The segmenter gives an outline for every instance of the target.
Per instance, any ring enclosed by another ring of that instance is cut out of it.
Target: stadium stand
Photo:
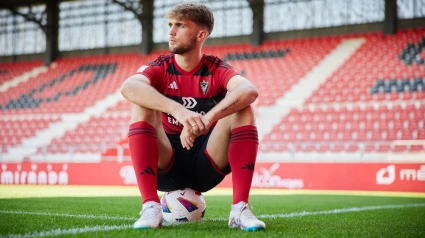
[[[423,28],[400,31],[395,35],[391,36],[379,34],[365,34],[361,36],[367,39],[366,43],[336,72],[308,99],[306,103],[359,102],[410,100],[421,100],[425,99],[424,83],[425,73],[423,48],[425,43],[425,37]]]
[[[0,63],[0,85],[7,81],[11,80],[16,77],[21,75],[33,69],[34,68],[42,65],[42,61],[29,61],[27,62],[22,62],[4,63]]]
[[[342,42],[347,39],[364,38],[366,42],[316,90],[308,98],[301,107],[291,109],[262,139],[260,150],[262,154],[275,153],[301,154],[309,156],[313,153],[320,154],[345,153],[363,157],[369,153],[423,153],[425,136],[424,124],[425,118],[425,71],[423,59],[424,29],[400,30],[395,36],[384,36],[378,33],[365,33],[353,36],[331,36],[266,42],[259,47],[254,47],[247,44],[224,45],[205,48],[205,53],[219,55],[257,85],[261,95],[255,107],[278,107],[277,101]],[[24,138],[37,138],[37,131],[49,129],[49,125],[60,122],[70,115],[87,115],[88,108],[94,108],[109,95],[117,92],[123,80],[134,73],[139,66],[156,57],[160,52],[156,51],[147,56],[124,54],[60,59],[46,71],[25,82],[10,88],[1,96],[0,107],[4,116],[0,121],[2,129],[2,155],[8,151],[5,147],[19,147]],[[118,98],[102,111],[89,116],[78,124],[52,137],[47,143],[37,146],[36,150],[27,155],[30,159],[40,160],[51,154],[55,159],[61,156],[68,158],[70,153],[86,154],[82,158],[105,158],[129,155],[126,137],[130,115],[130,104],[122,98]],[[22,120],[17,118],[21,115],[42,115],[47,119]],[[33,125],[31,130],[23,130],[25,124]]]
[[[10,87],[2,94],[0,107],[4,116],[0,121],[6,125],[13,122],[16,126],[12,128],[13,132],[8,132],[8,135],[20,135],[19,139],[13,139],[14,143],[9,143],[11,137],[3,138],[2,149],[4,152],[11,151],[6,148],[14,148],[19,151],[19,146],[23,146],[23,139],[37,138],[34,133],[28,133],[24,134],[20,133],[18,118],[35,116],[42,123],[47,126],[38,129],[49,129],[49,124],[60,121],[60,119],[66,118],[73,114],[84,114],[88,108],[103,99],[109,94],[116,91],[120,87],[122,80],[141,64],[143,57],[136,54],[121,54],[120,55],[89,57],[83,57],[64,59],[60,59],[45,71],[40,73],[34,77],[30,77],[27,81],[19,83]],[[46,149],[38,149],[38,153],[53,152],[57,153],[70,151],[70,149],[60,148],[55,148],[53,146]],[[87,140],[78,141],[76,138],[76,144],[87,143]],[[56,144],[57,139],[49,143]],[[58,120],[52,120],[52,118],[61,118]],[[13,67],[5,69],[15,69]],[[68,133],[75,134],[70,132],[63,132]]]
[[[424,86],[425,71],[423,57],[422,59],[425,37],[424,32],[421,28],[399,31],[395,36],[385,36],[381,34],[362,34],[358,36],[366,38],[366,42],[353,54],[351,58],[316,90],[300,109],[293,109],[263,139],[264,145],[260,148],[265,152],[273,151],[310,152],[341,152],[356,153],[360,151],[368,153],[375,152],[380,153],[393,152],[398,153],[423,151],[425,109],[424,100],[425,93]],[[404,140],[405,145],[396,145]]]
[[[276,100],[284,95],[286,91],[290,88],[325,57],[325,56],[340,43],[341,38],[337,37],[328,37],[326,38],[300,39],[296,39],[284,41],[269,41],[256,48],[247,44],[242,44],[231,46],[208,48],[205,50],[219,56],[226,60],[254,83],[260,92],[260,96],[256,104],[257,106],[270,105],[274,104]]]
[[[0,120],[0,128],[3,128],[0,132],[0,144],[2,148],[3,153],[7,152],[7,146],[14,146],[18,145],[22,143],[22,139],[28,137],[32,137],[36,135],[37,131],[42,130],[48,128],[49,124],[53,122],[56,122],[60,120],[58,117],[54,117],[47,119],[21,119],[23,118],[12,120],[3,120],[5,119]]]
[[[287,143],[308,142],[329,142],[333,143],[346,142],[375,142],[373,148],[377,149],[376,146],[382,141],[409,140],[425,140],[425,135],[424,131],[425,105],[418,107],[414,104],[401,105],[396,105],[391,108],[384,105],[378,107],[370,106],[362,108],[358,106],[348,109],[345,107],[335,110],[332,106],[324,110],[318,107],[311,111],[307,106],[301,110],[293,109],[288,116],[284,117],[280,123],[274,127],[272,132],[268,134],[264,137],[264,141],[278,141]],[[316,147],[296,147],[296,150],[309,151],[318,150],[325,151],[328,145],[322,148],[319,143]],[[343,147],[348,151],[358,151],[353,147]],[[401,151],[401,147],[390,147],[389,149],[397,151]],[[335,151],[341,149],[338,147],[331,147],[327,150]],[[264,150],[273,150],[273,146]],[[367,151],[373,151],[368,146]],[[406,147],[405,150],[410,150],[410,147]],[[282,150],[286,148],[278,148],[278,150]],[[414,150],[419,148],[415,145]]]
[[[134,54],[124,54],[119,55],[96,57],[87,57],[68,59],[60,59],[46,72],[40,74],[23,85],[18,85],[5,92],[5,96],[0,103],[2,104],[1,108],[9,114],[18,113],[72,113],[81,112],[88,106],[93,105],[95,101],[105,97],[109,93],[111,93],[119,87],[123,77],[129,74],[131,70],[139,64],[138,61],[141,57]],[[119,64],[123,66],[118,67]]]

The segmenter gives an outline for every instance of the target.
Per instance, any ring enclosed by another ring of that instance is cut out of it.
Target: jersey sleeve
[[[231,78],[239,74],[233,67],[228,64],[224,62],[220,62],[222,63],[218,64],[216,71],[219,80],[220,86],[221,87],[225,90],[227,90],[227,84]]]
[[[142,66],[138,69],[136,73],[139,74],[146,76],[150,81],[151,85],[155,88],[156,88],[160,85],[162,78],[163,80],[164,71],[162,66],[156,63],[159,60],[155,60],[153,61],[148,63]]]

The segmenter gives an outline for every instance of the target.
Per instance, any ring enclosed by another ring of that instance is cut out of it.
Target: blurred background
[[[425,192],[425,64],[425,0],[229,0],[201,1],[214,11],[215,27],[204,48],[204,53],[218,55],[256,85],[261,94],[255,104],[260,141],[259,152],[252,186],[260,188],[396,191]],[[82,0],[78,1],[2,0],[0,4],[0,142],[1,184],[135,185],[136,181],[130,160],[127,137],[131,105],[120,95],[119,88],[124,80],[135,73],[140,66],[154,59],[161,54],[168,54],[168,25],[164,15],[173,5],[183,1],[165,0]],[[230,178],[226,178],[220,186],[231,187]]]

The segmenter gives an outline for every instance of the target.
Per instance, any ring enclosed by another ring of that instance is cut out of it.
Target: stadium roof
[[[21,7],[38,5],[41,4],[45,4],[50,1],[57,1],[61,2],[68,1],[72,1],[70,0],[1,0],[0,3],[0,9],[2,9],[7,8],[5,9]]]

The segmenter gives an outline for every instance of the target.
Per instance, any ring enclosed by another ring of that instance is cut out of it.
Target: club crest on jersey
[[[208,88],[208,81],[202,80],[204,81],[200,82],[200,85],[202,90],[205,95]]]

